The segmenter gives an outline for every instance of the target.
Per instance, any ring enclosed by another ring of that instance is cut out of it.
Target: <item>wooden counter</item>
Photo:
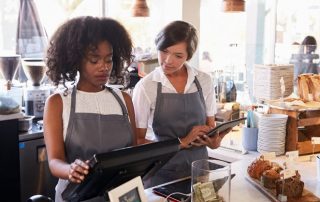
[[[269,114],[284,114],[288,115],[287,129],[286,140],[286,151],[290,151],[299,150],[299,155],[310,154],[313,152],[313,146],[311,143],[311,137],[320,137],[320,108],[306,108],[298,106],[294,106],[288,107],[281,106],[280,102],[275,102],[269,105]],[[320,152],[320,145],[315,145],[315,152]]]

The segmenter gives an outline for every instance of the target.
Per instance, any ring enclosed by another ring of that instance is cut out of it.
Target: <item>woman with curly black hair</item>
[[[51,39],[47,53],[46,63],[48,68],[47,75],[55,85],[62,84],[66,89],[49,97],[46,102],[44,116],[44,135],[49,161],[49,166],[53,175],[60,179],[56,187],[55,201],[63,201],[61,195],[69,181],[75,183],[81,183],[89,171],[88,161],[93,154],[107,152],[111,150],[136,144],[135,129],[135,121],[133,105],[129,95],[118,90],[106,86],[111,74],[119,75],[125,66],[131,65],[132,59],[132,43],[129,34],[119,22],[109,18],[85,17],[79,17],[70,20],[60,26]],[[93,201],[105,201],[103,197],[95,197]],[[65,82],[73,82],[73,86],[68,88]]]

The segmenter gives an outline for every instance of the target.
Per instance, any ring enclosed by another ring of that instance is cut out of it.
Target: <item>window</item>
[[[145,52],[150,52],[154,51],[154,39],[158,31],[167,23],[174,20],[179,19],[179,11],[181,7],[181,0],[177,1],[163,0],[162,1],[156,0],[149,0],[147,1],[150,11],[150,17],[132,17],[131,12],[132,0],[105,0],[105,4],[102,4],[102,0],[79,0],[69,1],[35,0],[38,7],[40,17],[47,31],[49,38],[59,25],[67,19],[72,17],[88,15],[93,16],[103,16],[103,10],[105,10],[106,16],[111,17],[121,22],[127,29],[131,35],[135,47],[140,47]],[[56,13],[62,13],[61,15],[57,16]],[[103,5],[105,5],[105,9],[103,9]]]
[[[299,45],[292,45],[295,44],[301,44],[304,38],[309,35],[315,37],[318,43],[320,42],[320,2],[316,0],[306,0],[302,1],[296,0],[282,0],[278,1],[277,10],[276,36],[275,59],[276,63],[288,63],[290,59],[292,53],[296,53],[299,48]],[[318,48],[315,52],[319,53]]]
[[[150,17],[131,17],[131,8],[133,1],[131,0],[107,0],[107,8],[106,12],[108,16],[112,17],[120,21],[129,31],[133,40],[135,47],[140,47],[144,53],[155,53],[155,48],[154,39],[156,35],[160,30],[164,26],[171,21],[181,19],[181,14],[182,5],[181,7],[182,1],[180,0],[176,1],[168,0],[148,0],[147,2],[150,12]]]
[[[49,39],[57,28],[64,22],[68,19],[78,16],[83,16],[87,15],[94,16],[102,16],[102,7],[101,0],[34,0],[36,4],[41,21],[47,32]]]
[[[140,47],[141,53],[146,53],[156,58],[155,50],[154,39],[159,30],[166,24],[171,21],[181,19],[182,0],[177,0],[173,1],[169,0],[149,0],[147,1],[150,11],[150,17],[140,18],[142,17],[131,17],[131,7],[133,2],[132,0],[69,0],[65,1],[59,0],[33,0],[36,4],[39,16],[49,38],[50,38],[57,28],[65,21],[70,18],[87,15],[94,16],[103,16],[103,10],[105,10],[106,16],[114,18],[120,21],[127,29],[131,35],[135,47]],[[0,2],[0,23],[1,27],[0,38],[0,54],[6,52],[15,53],[16,43],[17,23],[20,0],[4,0]],[[103,4],[106,7],[103,9]]]
[[[240,93],[244,91],[244,85],[246,81],[245,51],[246,45],[246,12],[236,13],[226,13],[222,12],[221,0],[201,0],[200,23],[200,44],[199,48],[200,54],[199,62],[200,60],[199,68],[211,74],[215,79],[215,81],[225,81],[232,80],[235,82],[238,92]],[[242,96],[238,96],[240,99]]]
[[[15,0],[1,0],[0,3],[0,54],[10,54],[15,53],[16,42],[17,24],[18,15],[19,9],[19,2],[21,1]]]

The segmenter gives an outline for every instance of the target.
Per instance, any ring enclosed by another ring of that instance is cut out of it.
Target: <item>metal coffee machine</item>
[[[41,85],[42,80],[44,79],[46,68],[44,61],[41,59],[29,59],[25,58],[21,60],[23,69],[28,79],[27,87],[25,88],[24,93],[25,114],[28,115],[33,116],[36,118],[42,118],[43,116],[45,102],[47,98],[50,94],[50,90],[49,86]]]

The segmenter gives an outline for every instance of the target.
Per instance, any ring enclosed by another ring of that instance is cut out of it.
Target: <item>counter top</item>
[[[256,188],[251,183],[247,181],[245,177],[247,172],[247,168],[250,163],[257,157],[257,154],[254,154],[241,160],[236,161],[231,164],[231,172],[237,175],[232,179],[231,184],[231,201],[244,202],[250,201],[263,202],[268,202],[271,200]],[[301,175],[301,179],[305,184],[305,189],[306,189],[313,193],[318,197],[320,197],[320,182],[317,181],[316,177],[316,163],[314,159],[311,162],[309,161],[310,157],[308,156],[301,156],[295,161],[288,164],[298,170]],[[164,198],[156,195],[152,193],[152,188],[150,188],[145,190],[148,200],[148,202],[164,202]],[[276,162],[280,163],[284,162],[285,157],[282,156],[275,159]]]
[[[4,115],[0,114],[0,121],[4,121],[8,120],[17,119],[23,118],[23,113],[19,112],[17,113]]]
[[[268,103],[269,107],[271,107],[284,110],[293,111],[305,112],[306,111],[316,111],[320,110],[320,102],[312,101],[311,101],[304,103],[304,106],[298,105],[292,105],[292,103],[290,102],[273,101],[269,101]]]

